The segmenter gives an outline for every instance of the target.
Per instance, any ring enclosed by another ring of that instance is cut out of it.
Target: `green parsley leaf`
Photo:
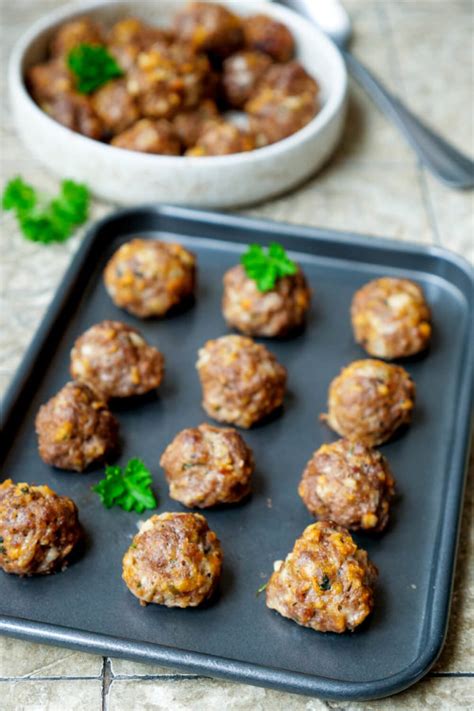
[[[275,288],[276,281],[282,277],[296,274],[298,267],[288,256],[284,248],[280,245],[276,243],[271,243],[267,251],[257,244],[250,245],[246,253],[241,256],[241,262],[248,277],[256,282],[257,288],[262,292],[267,292]]]
[[[77,91],[83,94],[90,94],[112,79],[123,76],[124,72],[104,45],[94,45],[82,43],[76,46],[69,52],[67,62],[68,66],[75,78]]]
[[[107,466],[105,472],[105,478],[92,488],[99,496],[105,507],[119,506],[127,511],[135,510],[138,514],[148,509],[153,509],[157,507],[157,501],[151,489],[152,479],[151,473],[142,460],[135,458],[130,460],[124,469],[119,466]]]
[[[4,210],[11,210],[15,212],[20,227],[25,237],[32,241],[46,244],[54,242],[63,242],[70,237],[76,227],[87,220],[89,208],[89,192],[86,186],[70,180],[63,180],[57,197],[49,201],[38,193],[32,186],[25,183],[21,177],[17,177],[9,181],[3,193],[2,205]]]

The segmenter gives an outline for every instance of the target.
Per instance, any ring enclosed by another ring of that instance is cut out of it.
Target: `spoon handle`
[[[396,97],[387,90],[365,66],[361,63],[347,50],[341,49],[343,56],[352,75],[362,86],[381,110],[399,129],[425,166],[444,183],[453,188],[466,189],[474,187],[474,161],[460,152],[423,123]]]

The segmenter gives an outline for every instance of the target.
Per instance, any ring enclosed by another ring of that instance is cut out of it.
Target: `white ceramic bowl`
[[[37,106],[26,91],[24,80],[25,70],[33,64],[44,60],[48,41],[57,26],[75,16],[88,14],[109,24],[120,17],[136,15],[153,24],[166,26],[184,0],[143,0],[119,1],[95,0],[62,8],[47,15],[31,27],[15,46],[9,64],[9,90],[15,123],[22,140],[37,159],[58,176],[71,178],[86,183],[95,194],[109,200],[126,204],[155,201],[206,207],[222,208],[253,203],[283,192],[308,177],[327,161],[339,140],[344,123],[347,80],[345,67],[340,55],[329,40],[315,27],[294,12],[264,0],[220,0],[242,15],[264,12],[284,22],[294,34],[298,50],[298,57],[308,71],[316,77],[322,88],[323,108],[308,125],[287,139],[255,151],[216,157],[178,157],[145,154],[116,148],[85,137],[64,127],[52,119]]]

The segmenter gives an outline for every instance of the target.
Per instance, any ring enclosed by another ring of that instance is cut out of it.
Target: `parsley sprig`
[[[271,291],[275,286],[278,279],[285,276],[294,275],[297,271],[297,265],[288,256],[284,248],[280,245],[276,243],[271,243],[267,251],[257,244],[250,245],[248,249],[241,257],[241,262],[248,277],[256,282],[257,287],[259,291],[264,292]]]
[[[70,180],[62,180],[59,193],[55,198],[49,200],[18,176],[8,182],[5,188],[2,199],[2,206],[5,211],[14,211],[16,215],[20,228],[26,238],[32,241],[46,244],[56,242],[63,242],[70,237],[76,227],[85,222],[88,216],[90,196],[86,186]]]
[[[153,509],[157,507],[157,501],[151,489],[152,479],[151,473],[142,460],[135,458],[130,460],[123,470],[121,466],[106,466],[105,476],[92,490],[97,493],[106,508],[118,506],[127,511],[135,511],[140,514],[147,509]]]
[[[103,45],[94,45],[82,43],[76,46],[69,52],[67,60],[68,66],[75,78],[77,92],[84,94],[90,94],[112,79],[122,77],[124,72],[114,58]]]

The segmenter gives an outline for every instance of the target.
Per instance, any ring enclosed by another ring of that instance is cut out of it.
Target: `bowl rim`
[[[8,65],[8,82],[10,91],[19,93],[21,100],[27,103],[30,109],[53,130],[62,132],[75,142],[78,149],[93,150],[108,156],[115,155],[132,162],[166,164],[175,167],[183,165],[216,166],[226,164],[234,165],[250,162],[263,162],[286,155],[288,151],[303,144],[320,133],[342,110],[346,100],[348,79],[346,66],[341,54],[332,41],[314,24],[291,9],[266,0],[253,1],[256,13],[263,12],[283,22],[289,17],[291,22],[314,34],[335,67],[338,79],[331,88],[328,98],[314,118],[305,126],[288,137],[267,146],[249,151],[217,156],[174,156],[159,154],[152,154],[116,147],[81,134],[61,124],[43,111],[33,99],[27,89],[23,73],[23,63],[26,52],[37,37],[63,21],[111,7],[130,6],[128,0],[87,0],[79,4],[73,3],[54,9],[33,23],[18,39],[11,53]],[[237,5],[231,0],[219,0],[224,5]]]

